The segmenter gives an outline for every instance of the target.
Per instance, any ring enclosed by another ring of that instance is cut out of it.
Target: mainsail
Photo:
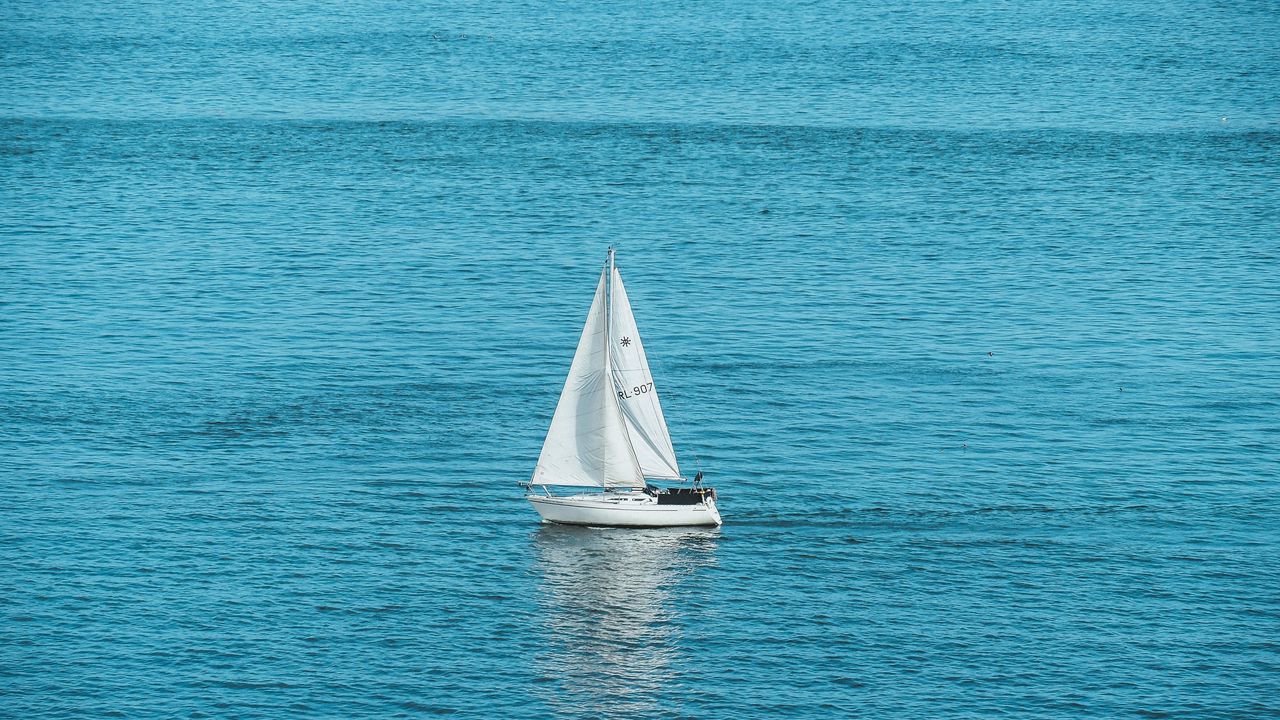
[[[631,444],[644,476],[665,479],[680,479],[681,474],[633,313],[619,273],[615,267],[612,271],[610,291],[611,302],[609,342],[610,362],[616,395],[623,415]]]
[[[607,267],[601,275],[584,328],[531,481],[535,484],[574,486],[620,487],[639,487],[644,485],[644,477],[628,434],[627,422],[622,415],[609,370],[610,360],[606,285],[608,273]]]

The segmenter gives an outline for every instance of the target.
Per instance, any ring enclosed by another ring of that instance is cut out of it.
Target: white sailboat
[[[662,488],[648,481],[685,481],[680,471],[628,298],[610,248],[579,343],[531,480],[521,484],[526,490],[526,496],[545,522],[581,525],[641,527],[721,525],[714,488],[704,487],[698,472],[691,487]],[[552,488],[592,488],[572,494],[556,494]]]

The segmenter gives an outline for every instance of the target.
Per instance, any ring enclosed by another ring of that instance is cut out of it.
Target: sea
[[[1267,1],[769,1],[259,2],[6,0],[0,7],[0,716],[7,718],[1272,718],[1280,716],[1280,6]],[[635,530],[543,526],[516,484],[530,478],[609,246],[629,292],[682,469],[718,490],[721,529]]]

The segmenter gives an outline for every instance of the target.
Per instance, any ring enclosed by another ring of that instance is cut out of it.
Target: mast
[[[607,260],[605,307],[606,343],[606,349],[611,348],[612,332],[612,278],[615,268],[615,248],[611,245],[608,249]],[[609,353],[606,350],[606,366],[605,364],[606,374],[610,373]]]
[[[609,387],[609,402],[613,407],[617,407],[617,400],[613,391],[612,366],[610,355],[612,332],[612,298],[611,294],[612,276],[614,268],[614,249],[612,245],[608,249],[605,271],[604,323],[605,327],[604,358],[604,381]],[[607,486],[604,491],[609,492]]]

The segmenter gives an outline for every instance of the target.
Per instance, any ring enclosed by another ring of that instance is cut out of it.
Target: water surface
[[[104,6],[9,2],[0,17],[0,407],[0,715],[19,717],[840,717],[1264,717],[1278,714],[1280,434],[1280,167],[1280,18],[1267,3],[747,4],[417,6],[371,3],[209,6],[181,1]],[[717,486],[726,523],[720,531],[621,531],[542,527],[514,484],[530,475],[609,243],[615,245],[682,464]]]

